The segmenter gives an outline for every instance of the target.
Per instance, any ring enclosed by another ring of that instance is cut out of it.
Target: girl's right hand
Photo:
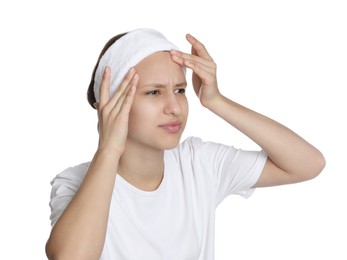
[[[129,114],[134,98],[139,77],[134,68],[131,68],[124,78],[114,95],[110,98],[110,80],[111,68],[106,66],[100,88],[100,103],[96,103],[95,105],[98,111],[98,115],[99,121],[98,125],[99,135],[99,139],[98,152],[102,151],[113,156],[120,157],[124,150],[128,132],[128,126]]]

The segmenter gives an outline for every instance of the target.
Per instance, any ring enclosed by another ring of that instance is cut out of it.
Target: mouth
[[[176,133],[180,132],[180,131],[182,127],[181,123],[178,121],[174,121],[176,122],[172,122],[158,126],[160,127],[166,131],[170,133]]]

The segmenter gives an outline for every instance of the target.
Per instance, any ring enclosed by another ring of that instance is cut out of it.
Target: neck
[[[129,183],[138,188],[145,191],[152,191],[156,190],[159,186],[163,178],[164,170],[164,151],[160,150],[136,146],[131,144],[127,142],[126,148],[121,157],[119,163],[118,170],[118,174]]]

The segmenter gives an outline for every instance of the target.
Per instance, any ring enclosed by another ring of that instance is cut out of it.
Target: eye
[[[159,90],[153,90],[146,92],[146,95],[156,95],[160,94]]]
[[[186,90],[185,88],[177,88],[179,89],[175,89],[174,93],[179,94],[185,94]]]

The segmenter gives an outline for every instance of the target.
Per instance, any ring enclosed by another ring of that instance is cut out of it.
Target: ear
[[[99,106],[99,102],[94,102],[93,105],[94,108],[98,110]]]

